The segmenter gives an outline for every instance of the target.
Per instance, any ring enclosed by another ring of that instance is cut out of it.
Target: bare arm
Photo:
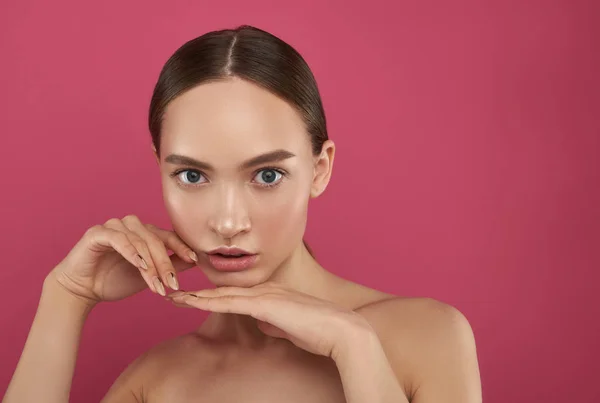
[[[372,305],[362,310],[376,330],[381,344],[358,338],[345,347],[336,362],[341,375],[348,402],[354,401],[385,402],[389,401],[418,403],[445,402],[478,403],[482,401],[480,380],[474,334],[466,317],[456,308],[430,298],[411,298],[400,300],[389,300]],[[402,397],[398,391],[400,386],[393,382],[393,372],[397,379],[404,381]],[[374,391],[371,398],[367,397],[370,391]]]
[[[164,284],[170,284],[173,289],[178,289],[175,273],[195,266],[197,258],[191,249],[174,232],[161,229],[153,225],[142,223],[135,215],[129,215],[121,219],[111,218],[103,224],[90,227],[62,261],[50,273],[45,279],[37,311],[21,356],[3,400],[4,403],[39,402],[61,403],[68,402],[82,329],[89,314],[96,304],[102,301],[114,301],[121,300],[137,293],[145,288],[145,282],[153,292],[165,294]],[[169,256],[167,248],[175,252]]]
[[[458,309],[430,298],[427,302],[428,307],[423,316],[428,317],[428,324],[424,327],[426,334],[422,338],[427,341],[427,348],[422,349],[425,353],[421,362],[421,374],[412,403],[448,402],[477,403],[482,403],[482,388],[475,340],[473,330],[467,319]]]
[[[7,403],[36,402],[61,403],[68,402],[77,353],[79,346],[82,328],[87,317],[94,306],[66,292],[50,275],[44,283],[38,308],[21,356],[6,393],[3,402]]]
[[[361,403],[365,402],[380,403],[408,403],[409,401],[388,360],[381,344],[376,334],[366,332],[360,337],[352,338],[352,342],[346,346],[335,360],[342,382],[345,396],[348,403]]]
[[[70,390],[83,326],[87,317],[93,306],[79,299],[66,291],[49,277],[44,283],[43,289],[38,309],[22,354],[2,403],[25,402],[64,403],[69,401]],[[138,403],[142,400],[137,386],[139,378],[144,376],[143,365],[145,355],[142,355],[128,366],[112,386],[102,402]]]

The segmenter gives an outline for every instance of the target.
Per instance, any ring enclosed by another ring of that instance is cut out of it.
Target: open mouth
[[[246,254],[243,254],[233,255],[218,253],[213,254],[221,257],[230,258],[238,258],[246,256],[250,256]]]
[[[220,253],[213,253],[212,255],[214,256],[225,257],[233,259],[238,259],[242,257],[248,256],[252,256],[252,255],[245,253],[235,255]]]

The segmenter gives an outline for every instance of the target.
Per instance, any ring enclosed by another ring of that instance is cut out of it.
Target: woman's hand
[[[364,317],[354,311],[342,308],[328,301],[292,290],[271,282],[267,282],[250,288],[236,287],[221,287],[193,292],[176,291],[167,296],[176,306],[193,307],[207,311],[248,315],[257,319],[259,329],[269,336],[287,339],[297,346],[309,352],[335,359],[342,349],[356,341],[357,337],[372,336],[375,332]]]
[[[123,299],[142,290],[147,286],[153,291],[165,295],[165,286],[178,290],[177,273],[197,265],[192,258],[197,259],[190,248],[173,232],[158,228],[150,224],[143,224],[135,215],[129,215],[121,219],[111,218],[102,225],[96,225],[88,229],[83,236],[63,260],[47,276],[46,281],[56,281],[70,293],[93,305],[100,301],[111,301]],[[168,249],[175,253],[168,256]]]

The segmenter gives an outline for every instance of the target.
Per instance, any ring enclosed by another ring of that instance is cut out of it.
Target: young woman
[[[37,312],[19,362],[3,402],[67,402],[82,328],[88,314],[99,302],[120,300],[147,288],[178,306],[212,311],[196,331],[162,343],[136,359],[114,382],[103,402],[184,402],[423,403],[480,403],[481,389],[474,337],[467,319],[455,308],[430,298],[409,298],[392,295],[357,284],[330,273],[317,262],[303,240],[309,200],[324,192],[332,173],[335,145],[328,137],[325,116],[315,80],[305,61],[291,46],[271,34],[249,25],[235,29],[210,32],[182,45],[162,68],[150,105],[149,122],[153,151],[160,169],[165,204],[174,231],[162,230],[131,215],[91,227],[63,260],[46,276]],[[179,289],[178,272],[194,267],[199,268],[217,288],[186,292]]]

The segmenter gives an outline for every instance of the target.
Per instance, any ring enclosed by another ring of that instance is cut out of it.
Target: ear
[[[311,190],[311,198],[317,197],[323,193],[329,182],[331,176],[335,152],[335,143],[331,140],[326,140],[323,144],[321,154],[315,157],[314,168],[314,175]]]

